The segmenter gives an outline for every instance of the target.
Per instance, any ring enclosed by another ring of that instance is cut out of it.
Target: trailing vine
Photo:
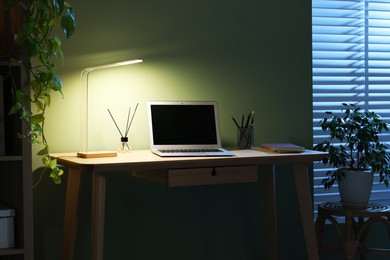
[[[14,36],[14,42],[19,46],[22,57],[27,57],[26,66],[29,70],[30,74],[30,95],[23,91],[14,87],[15,104],[10,110],[10,114],[18,114],[20,118],[27,126],[27,130],[19,135],[22,138],[28,138],[32,144],[40,144],[43,148],[36,154],[42,157],[42,162],[46,169],[50,169],[50,176],[55,183],[61,183],[61,177],[63,170],[58,167],[56,159],[52,159],[49,154],[49,145],[45,135],[45,117],[46,111],[50,106],[52,93],[56,92],[62,94],[62,80],[57,74],[56,69],[56,65],[59,61],[63,62],[64,56],[61,47],[62,42],[59,37],[53,34],[57,32],[56,27],[63,29],[65,38],[69,38],[73,33],[75,29],[75,19],[73,7],[69,3],[62,0],[8,0],[8,8],[16,6],[20,9],[22,18],[20,31]],[[33,108],[28,108],[31,103]]]

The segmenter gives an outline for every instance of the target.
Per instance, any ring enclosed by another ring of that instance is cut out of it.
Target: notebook
[[[221,145],[218,110],[216,102],[202,101],[148,101],[147,106],[150,143],[150,148],[152,152],[160,156],[234,156],[233,153],[222,148]]]
[[[305,148],[301,146],[296,145],[291,143],[271,143],[269,144],[261,144],[261,147],[280,153],[297,153],[304,152],[305,150]]]

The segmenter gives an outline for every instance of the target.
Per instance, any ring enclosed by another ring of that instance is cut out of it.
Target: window
[[[312,39],[313,71],[313,143],[316,144],[324,140],[327,136],[318,125],[320,119],[325,116],[325,111],[340,112],[342,108],[341,102],[355,103],[363,109],[374,111],[390,122],[390,0],[312,0]],[[324,201],[340,201],[336,185],[330,190],[325,191],[321,183],[328,169],[321,162],[314,165],[314,200],[315,206]],[[390,205],[390,191],[383,183],[379,183],[376,175],[371,200]],[[390,135],[385,133],[381,137],[383,141],[389,141],[388,147],[390,148]]]

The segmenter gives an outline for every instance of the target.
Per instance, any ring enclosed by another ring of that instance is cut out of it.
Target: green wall
[[[216,100],[219,105],[223,145],[235,145],[235,128],[230,116],[238,117],[254,109],[256,113],[255,142],[291,142],[310,147],[312,138],[311,85],[311,1],[197,0],[178,1],[135,0],[93,1],[71,1],[76,13],[77,29],[71,40],[64,41],[65,63],[61,70],[65,97],[55,97],[48,116],[47,136],[53,152],[65,152],[78,151],[80,139],[80,94],[79,75],[83,68],[124,60],[138,58],[144,59],[143,63],[116,69],[107,80],[104,74],[96,73],[90,78],[96,92],[103,91],[110,101],[107,106],[122,104],[124,113],[138,102],[140,106],[130,133],[130,141],[134,149],[148,149],[145,101],[151,99],[195,99]],[[108,177],[106,216],[105,259],[206,259],[267,259],[268,249],[263,169],[259,169],[259,183],[195,187],[169,189],[163,186],[134,179],[129,173],[112,174]],[[62,185],[55,185],[45,176],[34,192],[35,241],[36,259],[43,260],[59,259],[66,179],[66,173]],[[290,166],[278,167],[279,230],[281,259],[306,259],[305,249]],[[95,105],[91,116],[92,132],[90,141],[95,149],[103,149],[115,143],[118,136],[104,105]],[[80,217],[75,259],[89,259],[90,205],[90,176],[83,176]],[[34,168],[40,167],[39,161],[35,157]],[[38,168],[34,174],[37,180],[40,172]],[[100,104],[98,97],[94,102]]]

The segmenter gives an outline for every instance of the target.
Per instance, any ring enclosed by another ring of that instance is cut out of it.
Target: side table
[[[346,208],[339,202],[326,202],[318,205],[318,216],[315,224],[319,251],[343,251],[345,259],[353,259],[357,251],[360,255],[360,259],[365,259],[365,254],[375,254],[390,255],[390,249],[376,248],[367,248],[365,244],[372,222],[383,222],[387,228],[390,240],[390,210],[389,206],[377,203],[370,203],[365,209],[354,209]],[[323,244],[322,237],[326,220],[329,220],[335,228],[340,239],[340,245],[331,245]],[[345,227],[342,229],[342,224],[337,221],[336,217],[345,217]]]

